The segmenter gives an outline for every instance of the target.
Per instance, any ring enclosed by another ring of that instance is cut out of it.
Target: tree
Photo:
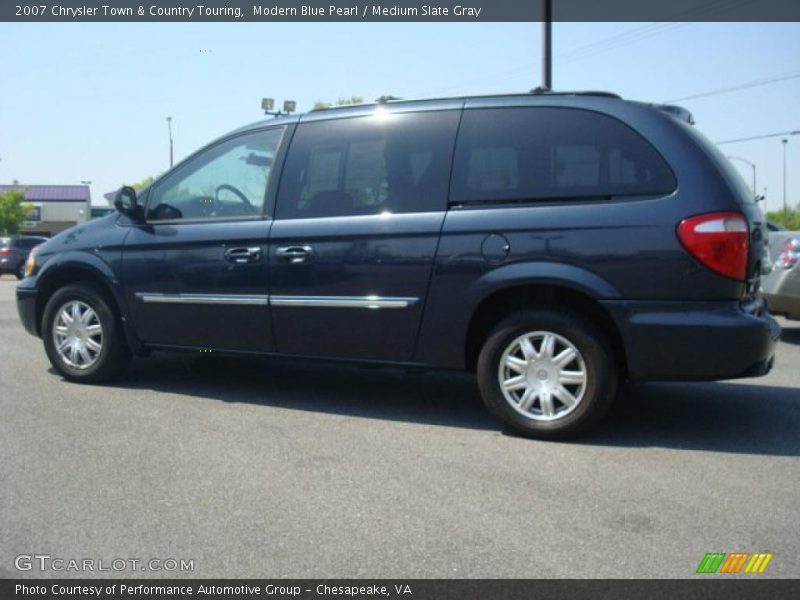
[[[130,187],[134,188],[137,192],[151,185],[154,181],[154,177],[150,176],[145,178],[137,183],[130,184]]]
[[[769,220],[782,226],[791,231],[796,231],[800,230],[800,203],[798,203],[795,208],[791,209],[768,212],[767,217]]]
[[[25,202],[25,188],[18,188],[0,194],[0,233],[7,235],[15,234],[19,232],[21,224],[29,215],[33,207],[31,204]]]
[[[340,97],[335,103],[331,103],[322,101],[316,101],[313,106],[313,109],[316,110],[330,108],[334,106],[354,105],[363,104],[364,102],[363,97],[357,96],[351,96],[350,98],[346,98]]]

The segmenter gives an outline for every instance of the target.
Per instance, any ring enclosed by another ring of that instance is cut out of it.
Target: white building
[[[0,185],[0,194],[15,189],[25,189],[25,201],[34,206],[28,218],[23,224],[21,230],[21,234],[52,236],[78,223],[89,220],[91,213],[91,201],[89,185]]]

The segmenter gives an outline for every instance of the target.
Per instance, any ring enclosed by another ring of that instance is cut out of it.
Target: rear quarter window
[[[642,136],[620,121],[599,113],[577,109],[535,108],[474,109],[465,111],[456,148],[451,197],[451,202],[515,201],[543,201],[565,199],[601,199],[614,196],[663,195],[673,192],[677,185],[673,172],[662,157]]]

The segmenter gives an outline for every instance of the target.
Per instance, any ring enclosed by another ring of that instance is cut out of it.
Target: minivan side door
[[[391,107],[379,106],[367,115],[301,122],[295,131],[282,174],[275,218],[270,236],[271,312],[277,350],[284,354],[386,361],[411,361],[414,350],[446,207],[451,164],[461,104],[450,109],[424,112],[392,112]]]
[[[154,184],[147,195],[146,223],[132,226],[123,250],[123,281],[127,302],[139,340],[149,345],[268,352],[274,349],[268,302],[269,273],[267,243],[271,216],[265,213],[265,201],[274,191],[282,141],[286,136],[286,127],[277,126],[229,137],[202,150]]]

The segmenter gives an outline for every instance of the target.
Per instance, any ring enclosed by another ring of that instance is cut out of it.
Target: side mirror
[[[132,187],[124,186],[117,192],[114,204],[116,209],[121,213],[136,221],[140,220],[141,211],[138,202],[136,192]]]

